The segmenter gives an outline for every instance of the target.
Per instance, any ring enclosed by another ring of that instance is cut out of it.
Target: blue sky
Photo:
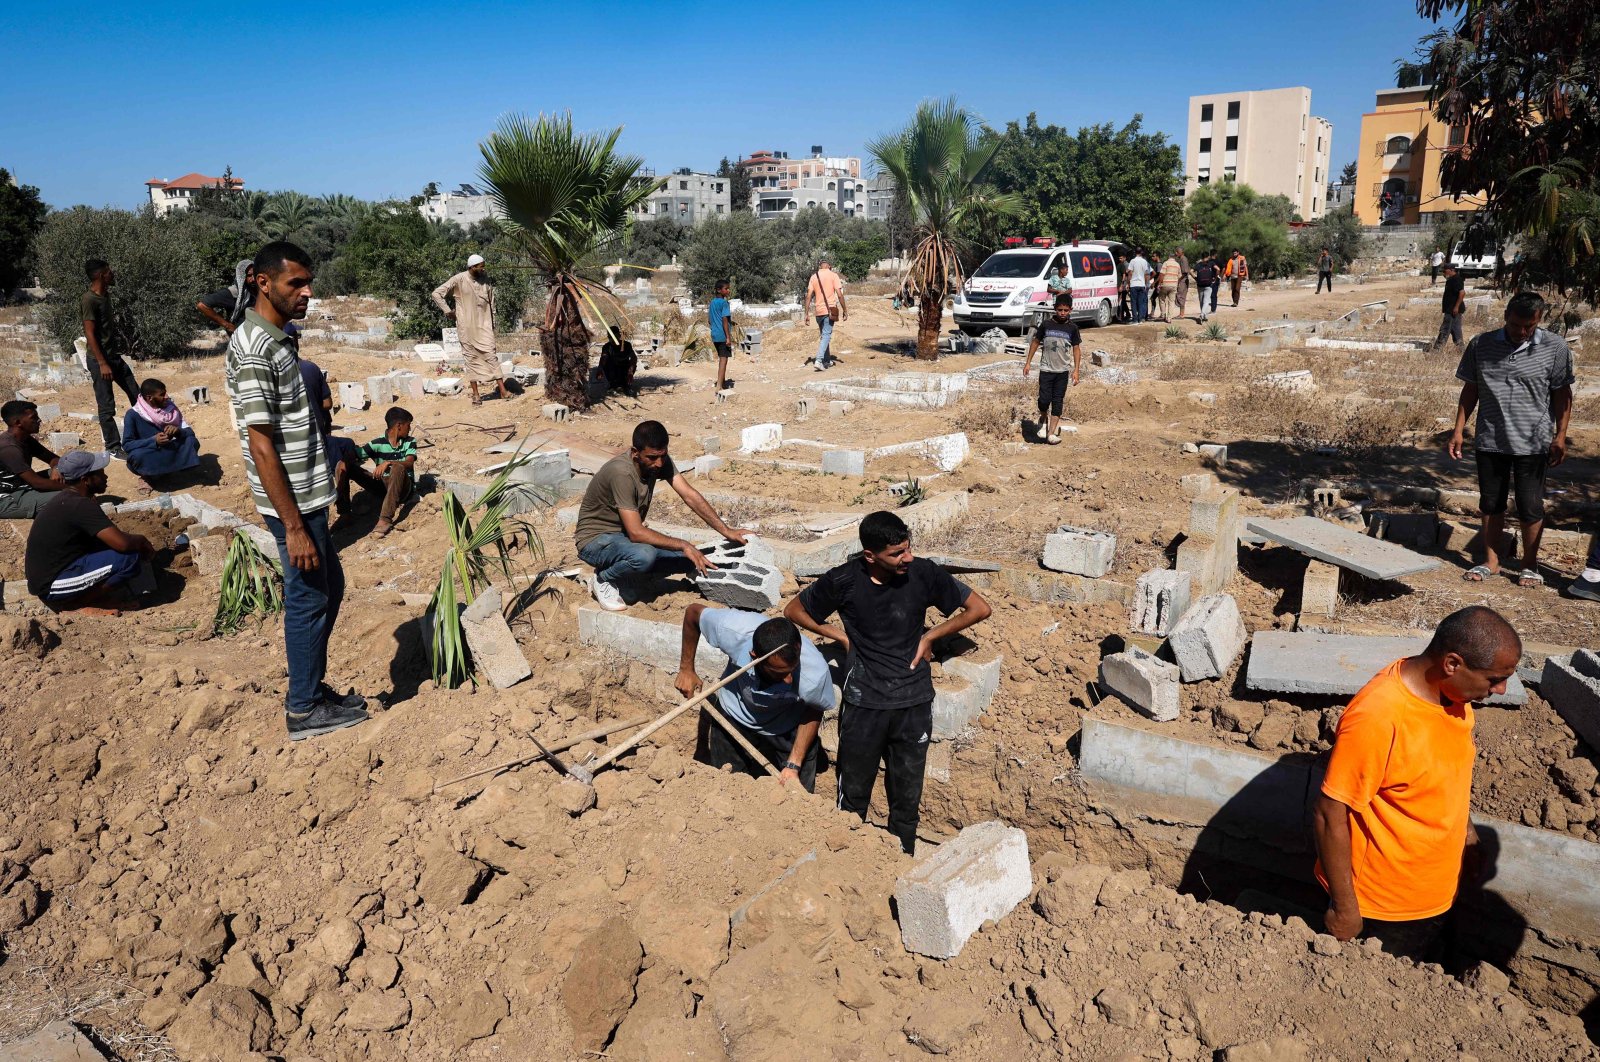
[[[920,99],[951,94],[997,127],[1031,112],[1068,128],[1144,115],[1146,125],[1182,142],[1189,94],[1307,84],[1315,112],[1334,122],[1333,172],[1355,157],[1360,116],[1428,27],[1404,0],[1307,3],[1064,2],[1024,5],[929,1],[913,5],[815,2],[801,4],[433,3],[382,3],[163,5],[8,4],[0,70],[0,162],[54,205],[137,205],[146,179],[233,168],[252,187],[382,198],[414,194],[431,179],[450,186],[476,177],[479,141],[505,111],[571,110],[582,129],[625,126],[621,144],[658,170],[714,168],[720,158],[763,149],[860,155],[865,140],[901,125]]]

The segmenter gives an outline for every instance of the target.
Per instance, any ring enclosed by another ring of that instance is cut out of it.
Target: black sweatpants
[[[846,701],[841,708],[837,761],[838,807],[866,819],[880,763],[884,766],[889,832],[898,837],[906,854],[914,854],[928,744],[931,739],[931,702],[900,709],[871,709]]]
[[[1041,368],[1039,373],[1038,388],[1038,409],[1042,419],[1048,414],[1059,418],[1063,411],[1065,398],[1071,378],[1071,371],[1056,372],[1046,371]]]
[[[109,380],[102,377],[98,361],[91,355],[87,358],[104,446],[108,451],[120,447],[121,442],[117,419],[113,386],[118,387],[127,395],[130,407],[136,403],[140,395],[138,383],[131,368],[119,354],[110,354],[107,359],[113,374]]]
[[[1320,294],[1325,283],[1329,292],[1332,293],[1332,274],[1327,272],[1319,272],[1316,291],[1315,294]]]
[[[755,777],[765,777],[767,772],[721,725],[702,712],[702,743],[696,759],[713,767],[731,766],[734,771]],[[762,734],[745,726],[724,711],[723,715],[780,773],[793,747],[795,732],[776,737]],[[813,740],[800,765],[799,780],[806,791],[814,793],[820,742]]]

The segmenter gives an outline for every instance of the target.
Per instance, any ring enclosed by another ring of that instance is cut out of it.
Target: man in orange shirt
[[[1342,716],[1313,819],[1319,855],[1316,872],[1331,900],[1325,919],[1327,932],[1344,941],[1363,934],[1378,939],[1386,951],[1418,961],[1432,961],[1464,872],[1476,873],[1476,835],[1469,818],[1474,751],[1472,702],[1502,692],[1521,657],[1521,639],[1505,618],[1485,606],[1470,606],[1444,618],[1424,652],[1389,665],[1356,694]]]
[[[824,371],[831,363],[830,343],[835,320],[845,320],[847,315],[843,293],[843,280],[831,267],[828,259],[823,259],[809,281],[806,294],[806,301],[820,331],[819,345],[814,360],[815,371]]]
[[[1242,284],[1249,277],[1248,262],[1242,251],[1236,250],[1225,267],[1224,275],[1229,281],[1231,298],[1233,307],[1239,306]]]

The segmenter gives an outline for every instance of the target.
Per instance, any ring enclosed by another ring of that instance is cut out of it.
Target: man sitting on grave
[[[156,550],[145,536],[124,533],[117,528],[93,499],[106,491],[108,483],[104,470],[111,459],[109,453],[74,450],[62,456],[57,465],[64,487],[36,516],[26,543],[24,569],[29,590],[55,611],[77,611],[97,615],[116,615],[130,604],[121,586],[131,580]]]
[[[142,478],[160,477],[194,468],[199,464],[199,444],[194,431],[186,424],[182,414],[168,395],[165,383],[151,377],[143,381],[140,388],[140,397],[125,415],[122,433],[129,469]]]
[[[674,686],[687,698],[703,688],[694,664],[701,637],[728,657],[724,678],[749,661],[766,655],[765,660],[716,693],[722,716],[757,752],[779,770],[782,781],[797,781],[809,792],[814,792],[818,755],[817,733],[823,714],[834,706],[832,679],[825,658],[790,620],[696,602],[688,606],[683,618],[680,669]],[[719,768],[725,766],[757,778],[767,770],[716,720],[708,719],[697,760]]]
[[[661,534],[645,526],[656,483],[666,480],[689,508],[711,528],[728,540],[743,544],[749,531],[729,527],[676,467],[668,453],[669,437],[665,426],[654,420],[639,423],[633,431],[631,450],[611,459],[595,474],[584,495],[576,524],[575,541],[580,558],[595,569],[590,586],[596,601],[608,611],[621,611],[627,607],[616,584],[655,570],[682,573],[716,568],[699,549],[685,540]]]
[[[0,421],[4,422],[0,435],[0,519],[32,519],[45,504],[55,499],[62,486],[56,467],[60,459],[37,440],[41,425],[36,403],[17,398],[0,406]],[[35,472],[32,465],[36,458],[49,466],[42,472]]]

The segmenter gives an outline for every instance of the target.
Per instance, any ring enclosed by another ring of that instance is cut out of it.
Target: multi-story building
[[[1318,220],[1326,211],[1325,193],[1332,136],[1332,123],[1311,114],[1311,91],[1303,86],[1279,89],[1190,96],[1185,162],[1185,194],[1202,185],[1230,180],[1245,184],[1264,195],[1283,195],[1289,199],[1302,220]]]
[[[235,177],[210,177],[195,172],[170,181],[155,179],[145,182],[149,200],[157,216],[164,216],[174,210],[187,210],[192,201],[203,189],[222,189],[225,183],[228,190],[241,190],[244,186],[243,180]]]
[[[857,216],[863,216],[869,220],[888,222],[896,192],[896,186],[892,177],[887,174],[881,174],[863,183],[865,206],[864,212],[858,205]]]
[[[1445,194],[1440,187],[1440,163],[1445,154],[1460,147],[1464,130],[1444,125],[1427,105],[1430,86],[1378,90],[1374,110],[1362,116],[1354,199],[1356,216],[1365,224],[1431,224],[1447,214],[1477,211],[1485,204],[1481,196],[1468,196],[1457,200]]]
[[[817,207],[851,216],[864,216],[868,205],[865,182],[850,176],[808,176],[797,179],[789,188],[764,187],[751,189],[751,208],[760,220],[793,215],[802,209]]]
[[[813,178],[848,178],[859,180],[861,173],[860,157],[826,156],[821,145],[813,145],[810,157],[792,160],[786,152],[757,151],[737,163],[750,177],[752,189],[779,189],[792,190],[801,187],[801,182]]]
[[[424,217],[436,221],[452,221],[466,229],[497,214],[492,196],[473,185],[464,183],[454,190],[427,196],[418,208]]]
[[[712,217],[728,214],[731,208],[731,181],[728,177],[694,172],[684,167],[667,176],[664,185],[638,206],[635,216],[637,220],[668,217],[683,225],[696,225]]]

